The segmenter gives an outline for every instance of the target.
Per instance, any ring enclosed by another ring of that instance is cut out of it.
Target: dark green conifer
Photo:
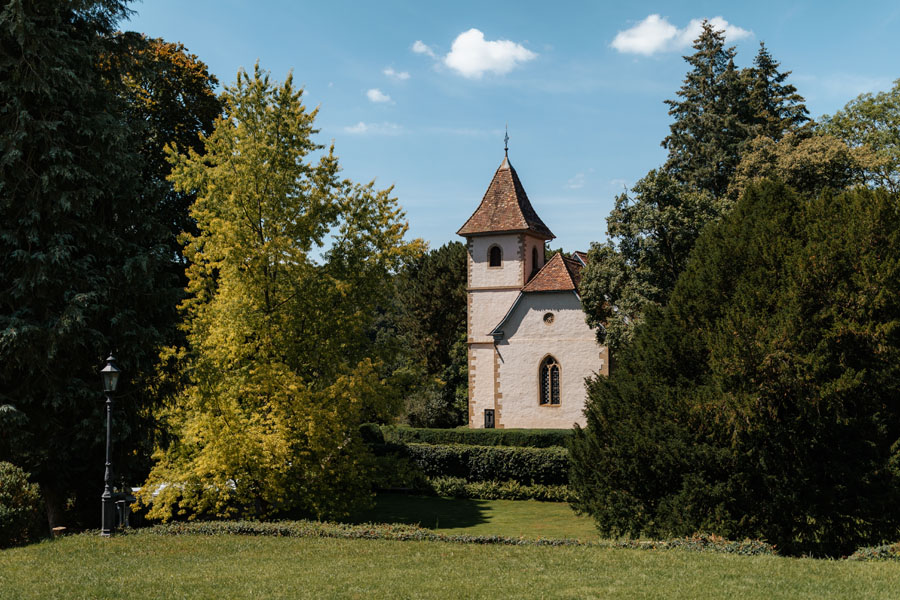
[[[141,428],[150,399],[144,392],[164,333],[172,324],[179,292],[177,279],[165,270],[171,259],[167,226],[157,218],[154,196],[141,193],[141,159],[113,83],[98,66],[110,51],[115,24],[127,13],[124,1],[13,0],[5,4],[0,16],[0,154],[0,457],[30,471],[43,490],[51,526],[61,523],[64,503],[71,497],[91,516],[95,516],[103,478],[104,408],[98,372],[107,353],[116,352],[123,372],[115,418],[116,451],[124,453]],[[129,463],[116,460],[120,475]]]
[[[737,164],[741,147],[749,135],[749,128],[746,88],[734,63],[735,49],[725,47],[724,32],[715,30],[712,24],[705,21],[700,35],[693,45],[694,54],[684,57],[691,67],[675,100],[667,100],[670,115],[674,118],[669,134],[661,144],[669,153],[665,168],[678,180],[720,198],[725,194],[729,180]]]
[[[751,120],[751,131],[753,135],[767,137],[777,142],[787,133],[796,130],[809,121],[808,114],[803,98],[792,84],[785,83],[791,71],[781,72],[777,69],[781,64],[773,58],[762,41],[752,67],[743,71],[748,89]]]
[[[572,452],[572,480],[580,510],[592,514],[603,533],[675,537],[701,530],[729,537],[764,538],[785,551],[842,555],[860,546],[895,539],[900,517],[895,508],[900,500],[900,222],[895,194],[859,189],[837,195],[803,196],[778,183],[752,184],[729,214],[703,231],[665,308],[649,307],[643,324],[636,328],[634,341],[618,356],[618,368],[610,377],[591,380],[586,408],[587,428],[577,433]]]

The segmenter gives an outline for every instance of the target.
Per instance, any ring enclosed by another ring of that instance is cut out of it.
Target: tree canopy
[[[412,261],[401,270],[396,279],[397,295],[396,329],[394,333],[403,348],[400,354],[404,357],[402,367],[414,382],[408,394],[407,419],[413,426],[434,427],[454,427],[466,423],[468,412],[468,364],[466,340],[467,291],[467,249],[461,242],[450,242]]]
[[[842,140],[830,135],[809,130],[805,130],[795,133],[789,133],[779,140],[760,136],[749,143],[729,187],[729,196],[735,201],[752,182],[768,179],[779,179],[802,193],[817,194],[826,190],[839,190],[859,185],[865,185],[872,169],[878,167],[879,159],[868,146],[850,147]]]
[[[664,304],[684,266],[690,251],[701,229],[720,215],[726,202],[714,198],[708,193],[694,190],[678,182],[665,171],[653,170],[638,182],[632,190],[633,197],[623,193],[616,198],[615,206],[607,219],[609,237],[613,240],[602,244],[592,244],[580,288],[588,324],[598,330],[599,340],[614,349],[620,348],[631,340],[633,325],[640,320],[647,306]]]
[[[257,66],[250,75],[242,71],[223,94],[224,114],[212,134],[203,138],[205,154],[169,152],[177,191],[197,194],[191,211],[200,232],[189,239],[189,297],[183,305],[188,345],[176,355],[189,381],[162,414],[173,437],[162,449],[145,487],[152,516],[166,518],[179,514],[228,516],[237,514],[261,516],[292,511],[319,516],[342,514],[369,496],[369,456],[359,434],[359,424],[390,413],[395,397],[388,382],[379,376],[379,364],[370,335],[378,307],[389,297],[392,273],[420,250],[420,244],[402,241],[407,227],[391,193],[338,178],[338,157],[313,141],[316,110],[308,111],[290,77],[277,85]]]
[[[755,148],[752,141],[759,138],[776,142],[801,130],[808,119],[804,101],[766,48],[762,43],[752,67],[740,70],[735,65],[735,49],[726,47],[724,34],[706,21],[693,47],[696,52],[684,58],[690,68],[675,100],[666,100],[673,118],[669,134],[661,143],[668,151],[667,161],[661,168],[652,170],[629,191],[618,196],[607,221],[607,242],[592,245],[580,288],[588,324],[597,329],[598,340],[616,352],[631,339],[632,327],[641,320],[647,307],[665,304],[703,226],[720,218],[732,206],[737,188],[735,180],[745,154]],[[773,165],[767,154],[742,167],[745,181]]]
[[[889,91],[872,94],[862,94],[832,116],[824,115],[821,120],[821,127],[824,132],[842,140],[854,149],[864,147],[874,152],[876,160],[870,165],[867,173],[872,184],[896,192],[900,191],[900,78]]]
[[[169,243],[174,272],[183,278],[185,263],[179,238],[183,232],[197,234],[195,224],[190,215],[190,207],[195,198],[190,194],[176,191],[168,178],[172,167],[166,158],[165,147],[170,144],[183,153],[190,149],[203,152],[200,134],[211,134],[216,118],[221,115],[222,107],[215,91],[218,81],[196,55],[189,53],[183,44],[168,42],[133,32],[117,32],[103,63],[109,78],[115,80],[116,88],[124,106],[124,115],[133,134],[137,138],[142,167],[142,193],[155,196],[158,217],[170,228]]]
[[[5,107],[0,113],[0,424],[0,460],[8,460],[29,471],[42,488],[51,525],[61,524],[65,502],[72,497],[83,511],[102,486],[103,441],[103,404],[98,372],[104,357],[113,350],[126,374],[121,383],[116,413],[115,441],[136,440],[153,399],[144,392],[152,378],[158,350],[171,323],[180,293],[178,281],[167,267],[171,263],[168,225],[160,220],[155,196],[142,193],[142,161],[137,133],[130,128],[118,83],[100,66],[115,51],[114,32],[117,21],[127,13],[124,1],[71,2],[39,1],[6,3],[0,15],[0,93]]]
[[[592,380],[586,407],[587,428],[577,432],[574,447],[572,481],[579,499],[578,509],[593,515],[602,532],[614,535],[679,536],[707,530],[723,536],[763,538],[790,552],[844,553],[862,543],[877,543],[896,534],[899,519],[894,508],[900,498],[900,229],[897,197],[882,191],[859,189],[841,194],[799,195],[783,184],[752,184],[732,211],[703,231],[665,308],[651,308],[610,377]]]

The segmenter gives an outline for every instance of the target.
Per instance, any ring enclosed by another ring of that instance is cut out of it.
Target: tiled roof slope
[[[585,266],[587,265],[587,253],[580,251],[576,251],[573,253],[573,257],[577,259]]]
[[[504,232],[530,232],[545,239],[554,239],[554,235],[538,216],[531,205],[515,170],[505,157],[502,163],[496,172],[479,206],[457,233],[462,236]]]
[[[581,278],[582,265],[577,260],[565,257],[560,253],[556,253],[522,289],[523,292],[575,291],[577,293]]]

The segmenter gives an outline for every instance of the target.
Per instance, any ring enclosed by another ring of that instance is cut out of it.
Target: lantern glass
[[[106,392],[114,392],[116,389],[120,372],[120,371],[115,364],[115,358],[111,354],[107,359],[107,364],[101,371],[104,390]]]

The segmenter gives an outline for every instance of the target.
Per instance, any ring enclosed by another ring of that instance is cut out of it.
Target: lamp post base
[[[105,494],[102,498],[102,522],[101,537],[110,537],[113,535],[115,526],[115,507],[111,497],[106,497]]]

